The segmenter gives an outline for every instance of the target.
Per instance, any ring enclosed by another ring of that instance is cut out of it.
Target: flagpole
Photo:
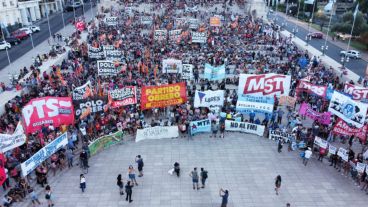
[[[349,39],[347,47],[347,51],[346,51],[347,53],[350,47],[351,40],[354,27],[357,14],[358,10],[358,5],[354,13],[355,14],[354,17],[352,26]]]
[[[2,25],[3,25],[1,22],[0,27],[0,28],[2,35],[4,41],[5,41],[5,37]],[[8,60],[9,65],[11,65],[11,63],[9,55],[8,49],[6,46],[5,50],[6,48],[6,52]],[[5,27],[5,24],[4,25]]]
[[[45,3],[46,9],[46,15],[48,23],[48,27],[50,36],[50,40],[52,37],[51,29],[50,25],[49,16],[49,12],[47,4],[47,2]]]

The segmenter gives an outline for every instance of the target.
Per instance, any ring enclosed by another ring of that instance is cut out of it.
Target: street
[[[297,35],[295,36],[305,41],[305,39],[308,33],[308,30],[294,23],[288,19],[280,15],[276,15],[276,13],[274,13],[269,16],[269,18],[273,20],[276,18],[276,23],[280,25],[281,27],[282,23],[286,22],[288,24],[284,24],[284,29],[292,33],[293,29],[297,28],[298,32],[294,34]],[[350,61],[344,65],[349,69],[358,75],[362,77],[364,77],[367,64],[367,62],[362,59],[350,59]],[[328,50],[326,50],[326,55],[338,62],[341,63],[341,59],[340,52],[342,50],[346,50],[346,48],[341,48],[333,44],[329,41],[327,41]],[[321,51],[321,46],[324,46],[325,42],[325,38],[321,39],[313,39],[308,43],[316,49]],[[349,49],[353,49],[355,48],[351,48]]]
[[[25,40],[24,40],[19,44],[15,46],[8,50],[11,63],[17,60],[17,59],[25,54],[32,49],[32,45],[30,36]],[[50,34],[47,21],[45,17],[46,21],[42,21],[42,23],[37,25],[41,26],[40,27],[41,31],[37,33],[33,33],[32,36],[35,47],[41,43],[49,38]],[[59,13],[54,15],[50,16],[50,24],[51,34],[57,33],[63,26],[62,14]],[[7,55],[5,50],[0,51],[0,70],[4,68],[9,64]],[[63,14],[65,21],[64,19],[66,25],[71,23],[74,18],[74,12],[64,12]],[[83,12],[82,6],[75,11],[77,17],[81,16]],[[84,5],[85,12],[91,8],[89,2]],[[23,66],[18,66],[21,67]]]

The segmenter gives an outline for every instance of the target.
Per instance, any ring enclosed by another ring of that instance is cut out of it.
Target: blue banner
[[[209,119],[206,119],[202,120],[194,121],[190,122],[190,131],[191,135],[193,135],[197,133],[204,132],[211,132],[211,123]]]
[[[236,110],[243,113],[249,113],[253,112],[258,113],[272,113],[274,104],[274,97],[268,96],[260,96],[244,95],[240,95],[237,102],[236,106]]]
[[[215,67],[209,64],[205,64],[204,78],[210,80],[210,81],[219,80],[225,79],[225,65],[223,65]]]

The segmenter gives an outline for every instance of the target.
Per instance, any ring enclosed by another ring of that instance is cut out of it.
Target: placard
[[[119,71],[118,70],[115,66],[115,65],[116,64],[111,61],[97,61],[97,65],[98,73],[99,76],[115,76],[117,75]]]
[[[104,21],[107,25],[112,26],[116,26],[118,23],[118,18],[116,17],[105,17]]]
[[[165,41],[167,36],[167,30],[155,30],[154,33],[154,40],[157,41]]]
[[[339,148],[339,151],[338,149],[337,155],[343,159],[341,160],[343,160],[347,162],[348,160],[348,151],[347,150],[343,148]]]
[[[162,62],[162,72],[165,73],[181,73],[183,68],[182,60],[172,59],[164,59]]]
[[[329,145],[329,149],[328,149],[330,154],[331,154],[335,155],[337,151],[337,148],[335,146]]]
[[[176,29],[178,30],[170,30],[169,33],[169,40],[173,42],[176,42],[180,39],[182,31],[181,29]]]
[[[193,65],[191,64],[182,64],[182,69],[181,78],[185,80],[192,80],[194,78],[193,73]]]
[[[242,132],[246,133],[255,134],[259,136],[263,136],[265,128],[265,126],[261,125],[254,124],[246,122],[239,122],[235,121],[225,120],[225,130],[230,131],[235,131]]]
[[[93,47],[90,45],[88,45],[88,58],[93,59],[103,59],[104,57],[104,52],[102,47],[97,48]]]
[[[199,25],[199,21],[200,20],[191,18],[189,19],[188,20],[189,28],[192,29],[198,29]]]
[[[191,35],[193,44],[194,43],[206,43],[207,41],[207,33],[205,32],[193,32],[192,30]]]
[[[221,26],[221,21],[220,17],[216,16],[212,17],[210,17],[210,26],[219,27]]]
[[[314,144],[315,144],[320,147],[326,149],[327,149],[328,145],[328,142],[325,140],[317,136],[316,136],[314,140]]]
[[[363,173],[365,171],[366,165],[365,163],[357,162],[356,165],[356,169],[359,173]]]
[[[153,17],[149,16],[142,16],[141,19],[141,24],[146,25],[151,25],[153,22]]]
[[[171,138],[175,138],[179,136],[178,126],[157,126],[155,127],[151,127],[137,130],[136,138],[136,142],[149,139],[158,139]]]
[[[79,100],[88,98],[91,95],[92,91],[92,85],[90,81],[87,81],[85,84],[74,89],[72,93],[73,100]]]
[[[111,107],[114,108],[115,108],[123,106],[135,104],[137,103],[136,92],[136,87],[134,86],[128,86],[118,89],[110,90],[109,93],[110,96],[113,101],[112,100]]]
[[[281,139],[285,141],[283,142],[289,142],[287,141],[295,140],[295,135],[290,133],[286,133],[276,130],[269,130],[269,139],[273,140],[277,140],[276,141]]]

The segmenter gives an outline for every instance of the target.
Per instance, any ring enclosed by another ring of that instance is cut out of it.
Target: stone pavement
[[[87,191],[83,194],[79,188],[80,168],[75,167],[58,177],[55,182],[51,183],[56,206],[63,206],[85,207],[89,206],[102,207],[128,206],[151,207],[214,207],[220,206],[221,199],[218,194],[221,187],[230,191],[229,207],[267,207],[284,206],[289,201],[293,207],[299,206],[328,207],[365,206],[368,201],[368,196],[352,184],[350,180],[344,179],[332,168],[324,166],[313,157],[307,166],[302,165],[302,161],[298,155],[299,151],[289,152],[284,148],[283,153],[277,153],[277,146],[274,141],[253,135],[227,132],[224,139],[208,138],[209,134],[195,135],[192,141],[184,138],[176,139],[148,140],[137,143],[129,141],[122,145],[118,145],[100,153],[90,159],[90,169],[86,176],[87,184]],[[122,174],[126,181],[128,165],[134,164],[134,159],[137,154],[142,155],[145,163],[144,170],[144,177],[137,179],[139,185],[133,188],[133,203],[126,202],[125,197],[119,195],[116,180],[117,174]],[[208,183],[205,189],[193,190],[189,173],[195,167],[204,167],[209,173]],[[182,173],[180,178],[167,174],[174,162],[180,162]],[[281,190],[279,196],[275,195],[274,188],[274,178],[280,174],[282,178]],[[45,203],[44,194],[40,194],[40,199]]]

